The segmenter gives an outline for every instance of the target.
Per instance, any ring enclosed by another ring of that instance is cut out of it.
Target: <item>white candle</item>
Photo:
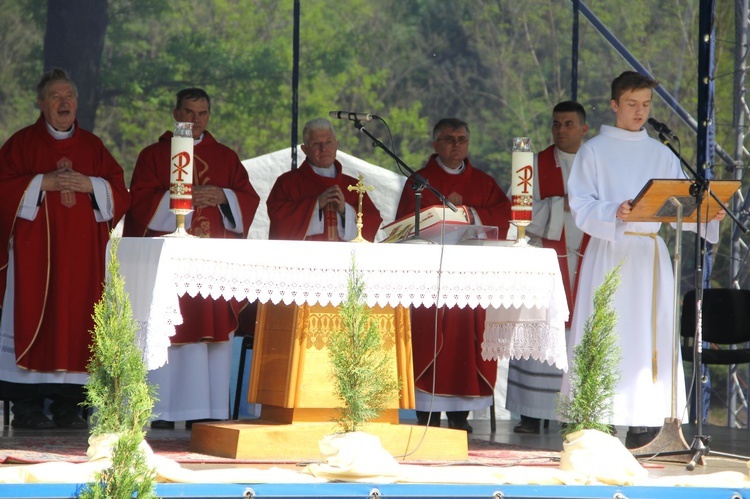
[[[518,137],[514,139],[512,157],[511,199],[512,205],[512,219],[520,221],[524,220],[529,222],[532,218],[533,200],[533,153],[531,150],[530,138],[526,137]]]
[[[175,210],[192,210],[192,205],[193,157],[193,152],[194,142],[191,129],[193,123],[176,123],[175,132],[171,140],[170,169],[170,209]]]

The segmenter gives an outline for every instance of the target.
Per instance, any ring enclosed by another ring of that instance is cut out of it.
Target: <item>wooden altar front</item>
[[[341,322],[338,307],[331,305],[290,305],[265,303],[258,306],[253,355],[248,392],[248,402],[262,404],[260,420],[225,423],[193,424],[190,449],[195,452],[234,458],[256,458],[277,459],[292,456],[302,459],[317,459],[320,455],[317,444],[323,437],[339,430],[334,421],[343,402],[336,397],[331,376],[328,341],[331,332],[339,328]],[[408,307],[371,307],[371,319],[377,322],[382,339],[382,347],[388,354],[391,372],[401,383],[399,394],[393,396],[388,407],[380,417],[364,426],[362,430],[378,436],[384,448],[395,457],[405,460],[439,459],[444,460],[466,460],[468,455],[468,442],[465,431],[399,424],[399,408],[415,408],[409,313]],[[423,438],[428,431],[430,438]]]
[[[253,357],[248,392],[248,402],[262,404],[261,421],[284,423],[332,421],[337,416],[337,409],[343,403],[335,396],[331,381],[328,341],[330,333],[340,328],[341,322],[337,307],[316,305],[259,304],[256,326]],[[391,375],[401,382],[400,392],[394,395],[387,409],[376,422],[399,424],[398,408],[414,408],[414,390],[410,333],[409,310],[402,307],[372,307],[370,319],[376,321],[381,336],[383,349],[388,353]]]

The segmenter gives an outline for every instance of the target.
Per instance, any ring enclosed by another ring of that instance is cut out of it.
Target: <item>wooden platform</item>
[[[256,421],[233,421],[216,423],[197,423],[193,425],[190,446],[191,451],[215,456],[239,459],[272,459],[299,460],[320,459],[318,444],[321,438],[335,431],[335,425],[329,422],[299,422],[290,424]],[[459,461],[468,459],[468,440],[466,431],[404,424],[371,423],[361,429],[366,432],[378,436],[383,447],[398,460],[416,461]]]

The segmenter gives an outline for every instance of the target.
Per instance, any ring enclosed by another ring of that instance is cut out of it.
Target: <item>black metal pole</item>
[[[578,77],[579,38],[580,0],[572,0],[573,6],[572,44],[571,69],[571,100],[578,102],[577,101]]]
[[[699,17],[698,64],[697,157],[697,186],[702,179],[705,186],[706,169],[711,167],[709,160],[713,157],[712,143],[710,135],[713,127],[712,119],[714,86],[713,76],[715,0],[701,0]],[[693,455],[686,467],[690,472],[702,458],[710,452],[708,445],[709,437],[703,435],[703,398],[702,393],[706,382],[702,366],[702,308],[704,284],[703,267],[705,255],[705,240],[700,236],[702,189],[698,189],[696,196],[696,205],[698,230],[695,236],[695,300],[696,319],[694,342],[693,368],[695,381],[696,434],[691,445]]]
[[[298,119],[298,98],[299,76],[299,44],[300,22],[300,0],[294,0],[293,19],[293,57],[292,80],[292,108],[291,131],[291,169],[295,170],[297,167]]]

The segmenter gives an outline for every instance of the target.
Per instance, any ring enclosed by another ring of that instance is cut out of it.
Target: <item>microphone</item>
[[[374,119],[381,119],[377,115],[365,113],[360,113],[345,111],[329,111],[329,117],[333,119],[338,119],[356,121],[370,121]]]
[[[656,132],[666,137],[671,140],[680,142],[678,136],[665,124],[660,122],[653,118],[649,118],[647,121],[653,128]]]

